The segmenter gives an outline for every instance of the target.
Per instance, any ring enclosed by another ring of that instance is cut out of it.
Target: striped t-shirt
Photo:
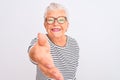
[[[48,39],[48,41],[50,45],[51,53],[55,66],[59,69],[62,74],[64,78],[64,80],[76,80],[76,72],[78,64],[79,54],[79,47],[75,39],[74,39],[69,36],[67,36],[67,42],[65,46],[63,47],[55,45],[55,44]],[[36,80],[53,80],[51,79],[46,77],[37,66],[37,73]],[[36,38],[34,39],[33,39],[29,48],[37,41],[37,38]]]

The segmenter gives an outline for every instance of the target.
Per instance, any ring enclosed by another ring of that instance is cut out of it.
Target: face
[[[49,37],[53,38],[57,38],[64,37],[65,36],[65,32],[66,32],[68,28],[68,24],[69,24],[67,20],[67,17],[65,16],[67,16],[64,10],[50,10],[49,12],[48,10],[45,20],[44,25]]]

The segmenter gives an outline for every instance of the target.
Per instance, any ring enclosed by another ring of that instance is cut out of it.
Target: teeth
[[[53,28],[52,30],[53,32],[57,32],[60,31],[60,28]]]

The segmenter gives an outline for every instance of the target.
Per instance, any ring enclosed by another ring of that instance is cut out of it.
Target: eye
[[[47,21],[48,24],[50,24],[54,23],[54,18],[48,18]]]
[[[65,22],[65,18],[63,17],[59,17],[58,20],[59,23],[64,23]]]

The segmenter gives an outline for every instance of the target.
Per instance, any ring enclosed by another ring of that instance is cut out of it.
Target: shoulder
[[[37,42],[38,38],[37,40],[37,37],[36,37],[31,40],[31,44],[35,44],[33,43]]]
[[[76,39],[72,37],[67,35],[68,41],[69,42],[73,43],[78,44]]]
[[[77,59],[79,56],[79,52],[80,48],[78,43],[76,39],[72,37],[68,36],[67,35],[68,39],[68,46],[72,51],[73,53],[74,51],[74,55],[76,52],[77,55]]]
[[[68,45],[71,46],[75,47],[79,49],[79,47],[78,43],[76,39],[72,37],[67,35],[68,40],[66,41],[68,41]]]

